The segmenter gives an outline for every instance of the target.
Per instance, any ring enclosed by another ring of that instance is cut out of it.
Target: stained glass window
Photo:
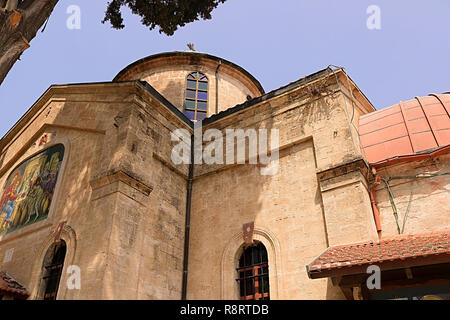
[[[208,93],[208,78],[202,73],[198,72],[194,72],[189,74],[187,78],[186,94],[185,101],[185,114],[189,119],[194,120],[203,120],[207,115]]]

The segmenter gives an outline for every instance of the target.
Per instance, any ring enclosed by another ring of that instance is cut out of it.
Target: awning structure
[[[0,271],[0,295],[4,296],[8,296],[17,299],[26,299],[28,298],[30,294],[28,293],[27,289],[6,273],[7,272]]]
[[[405,294],[405,288],[427,288],[423,291],[444,290],[448,295],[450,283],[450,229],[435,232],[398,236],[377,241],[330,247],[311,263],[307,267],[308,276],[313,279],[330,277],[335,286],[339,286],[347,299],[371,299],[383,296],[388,296],[397,290],[402,290]],[[372,273],[367,269],[371,266],[379,266],[381,273],[381,288],[368,290],[366,282]]]
[[[370,242],[330,247],[311,263],[307,267],[309,277],[313,279],[320,278],[341,276],[366,273],[367,268],[372,265],[377,265],[383,271],[446,263],[450,263],[450,229],[436,232],[398,236],[374,242]]]

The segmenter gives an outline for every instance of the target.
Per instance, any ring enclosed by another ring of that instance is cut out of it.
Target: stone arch
[[[244,243],[243,233],[242,231],[235,234],[229,241],[223,252],[221,264],[221,299],[226,300],[234,300],[239,298],[239,288],[236,280],[236,270],[240,256],[243,251]],[[265,229],[255,227],[254,232],[253,240],[261,242],[266,248],[268,256],[269,266],[270,298],[274,300],[281,299],[281,295],[283,287],[281,273],[282,275],[282,269],[279,243],[275,236]]]
[[[60,232],[56,230],[49,235],[41,247],[39,251],[33,267],[32,279],[35,279],[35,285],[30,296],[37,300],[42,298],[43,285],[42,280],[43,268],[48,250],[57,240],[64,240],[66,247],[66,253],[60,283],[58,294],[58,299],[64,299],[67,293],[67,286],[63,284],[67,283],[67,268],[71,265],[73,265],[77,248],[77,241],[76,234],[73,228],[63,222],[61,224],[62,228]]]

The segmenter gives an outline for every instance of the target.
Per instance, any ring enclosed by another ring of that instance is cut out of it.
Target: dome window
[[[185,109],[184,114],[191,120],[201,120],[205,119],[207,115],[208,95],[208,78],[202,73],[198,72],[194,72],[189,74],[187,78],[186,92],[185,103]]]

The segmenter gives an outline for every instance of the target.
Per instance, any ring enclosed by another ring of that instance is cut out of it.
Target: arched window
[[[240,288],[240,296],[241,300],[270,300],[269,289],[269,271],[267,251],[262,243],[258,242],[249,247],[246,247],[239,260],[239,267],[237,268],[238,274],[238,281]]]
[[[56,300],[57,295],[61,277],[66,253],[66,243],[62,240],[54,243],[48,250],[44,259],[43,267],[42,282],[41,280],[42,296],[43,300]]]
[[[208,94],[208,79],[203,73],[195,72],[188,75],[187,80],[186,92],[185,103],[185,114],[189,119],[194,120],[202,120],[207,117]]]

